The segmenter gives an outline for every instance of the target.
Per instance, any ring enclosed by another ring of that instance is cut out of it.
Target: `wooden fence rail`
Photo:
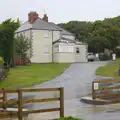
[[[25,113],[29,114],[30,113],[38,113],[47,112],[60,111],[60,117],[64,117],[64,89],[62,88],[48,88],[32,89],[24,89],[12,90],[8,90],[4,88],[0,90],[0,93],[2,93],[3,97],[0,97],[0,100],[2,100],[0,103],[0,107],[2,107],[4,111],[6,110],[7,112],[8,104],[11,105],[13,104],[16,105],[14,104],[18,105],[18,112],[14,114],[17,114],[18,118],[18,120],[23,120],[23,114]],[[23,100],[23,93],[28,92],[48,92],[50,91],[59,91],[60,93],[60,94],[59,98],[51,98],[37,99],[27,100]],[[59,101],[60,103],[60,107],[56,108],[42,109],[38,110],[24,111],[23,110],[23,105],[26,104],[31,103],[46,102],[56,102],[54,101]],[[18,100],[7,100],[7,94],[9,93],[17,93],[18,95]],[[11,116],[11,114],[9,113],[2,113],[4,114],[3,116],[7,118]]]
[[[112,85],[114,86],[111,86],[107,87],[109,86],[103,87],[99,87],[99,84],[107,84],[116,83],[120,83],[120,80],[96,80],[98,81],[93,81],[92,84],[92,98],[94,99],[98,98],[102,99],[109,98],[118,98],[119,97],[120,98],[120,92],[117,92],[114,91],[118,91],[119,88],[119,91],[120,91],[120,85],[115,85],[117,86]],[[120,99],[119,100],[120,103]]]

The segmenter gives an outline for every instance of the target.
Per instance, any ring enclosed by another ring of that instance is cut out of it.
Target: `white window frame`
[[[49,48],[46,44],[44,47],[44,55],[49,55],[50,54],[49,49]]]
[[[73,53],[74,51],[74,47],[72,46],[64,46],[60,45],[59,48],[59,52],[69,53]]]

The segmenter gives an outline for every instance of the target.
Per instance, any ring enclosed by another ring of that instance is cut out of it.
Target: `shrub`
[[[3,63],[4,63],[4,61],[2,57],[0,57],[0,64]]]
[[[98,55],[100,56],[99,57],[100,61],[105,61],[113,59],[111,58],[113,57],[106,55],[108,54],[102,53]]]
[[[0,57],[0,80],[3,80],[5,77],[4,64],[3,65],[4,61],[2,57]]]
[[[57,120],[82,120],[79,118],[67,117],[63,117],[65,118],[60,118]]]
[[[116,57],[120,57],[120,49],[118,47],[115,51]]]

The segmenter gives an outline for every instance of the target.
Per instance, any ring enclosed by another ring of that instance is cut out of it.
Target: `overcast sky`
[[[27,15],[29,11],[36,11],[38,12],[40,17],[42,17],[45,10],[48,15],[49,19],[49,21],[57,23],[63,22],[67,22],[73,20],[77,20],[82,21],[86,20],[87,21],[101,20],[105,18],[106,17],[114,17],[120,15],[120,0],[0,0],[0,22],[8,18],[16,19],[18,16],[21,21],[26,21],[27,19]]]

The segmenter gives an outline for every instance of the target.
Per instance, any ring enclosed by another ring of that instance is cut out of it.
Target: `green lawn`
[[[98,68],[96,71],[96,75],[103,76],[107,76],[116,78],[120,78],[120,76],[117,75],[119,74],[117,74],[120,62],[120,59],[118,59],[110,65],[103,66]]]
[[[59,63],[61,64],[54,63],[51,63],[47,64],[33,64],[29,66],[20,66],[15,68],[11,68],[8,75],[7,79],[0,83],[0,88],[4,88],[3,87],[11,89],[23,87],[27,87],[37,84],[39,84],[52,79],[64,72],[66,68],[67,68],[71,65],[68,63]]]

